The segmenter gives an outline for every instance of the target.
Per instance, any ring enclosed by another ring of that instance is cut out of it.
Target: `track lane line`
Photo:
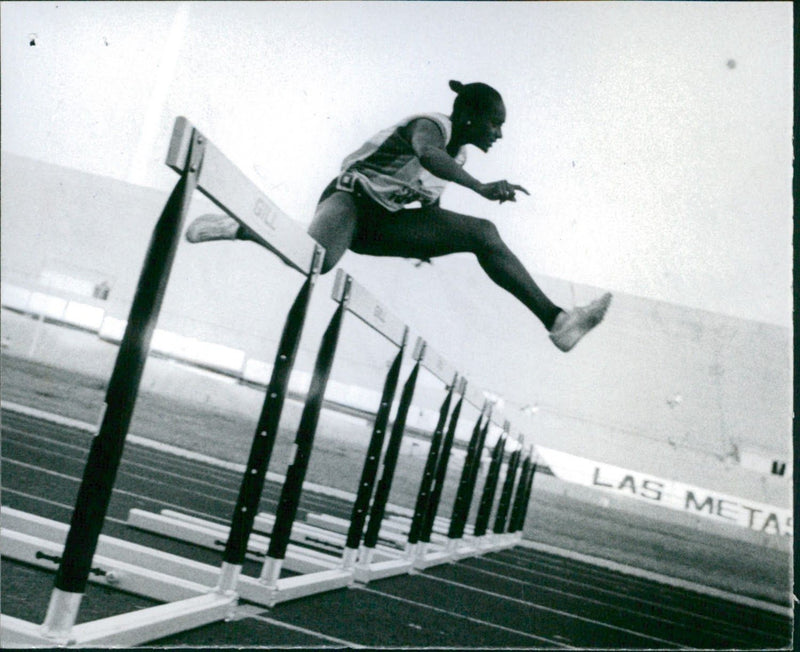
[[[168,507],[179,511],[190,512],[198,516],[220,521],[225,520],[216,516],[159,499],[155,499],[138,493],[116,488],[113,491],[118,494],[156,504],[164,507]],[[43,473],[73,482],[80,483],[81,479],[55,471],[38,467],[25,463],[14,460],[6,460],[5,464],[12,464]],[[8,488],[3,491],[10,491]]]
[[[533,639],[553,644],[558,647],[569,649],[580,649],[564,643],[526,632],[476,618],[423,603],[389,593],[370,588],[366,586],[357,585],[352,589],[382,596],[394,600],[440,613],[446,614],[452,617],[469,621],[482,626],[486,626]]]
[[[140,469],[162,475],[179,480],[183,483],[188,482],[210,488],[217,491],[222,490],[233,495],[237,493],[235,489],[213,483],[193,477],[187,477],[173,471],[162,469],[155,469],[151,466],[123,458],[118,471],[125,474],[134,479],[147,479],[146,477],[133,472],[125,467]],[[78,463],[85,462],[85,458],[78,458],[67,454],[50,451],[42,451],[33,445],[26,442],[14,441],[13,445],[33,450],[39,453],[64,458]],[[59,444],[73,448],[86,449],[73,445]],[[169,484],[164,481],[155,479],[152,481],[162,484]],[[202,497],[212,497],[201,492],[196,493]],[[187,488],[182,491],[192,491]]]
[[[517,584],[530,587],[534,589],[578,599],[582,601],[636,616],[647,621],[651,620],[661,623],[678,627],[682,629],[687,629],[691,627],[679,620],[671,619],[649,614],[644,614],[639,611],[612,601],[605,601],[594,598],[589,598],[577,593],[566,591],[551,587],[535,585],[525,581],[470,566],[463,566],[463,568]],[[717,630],[713,630],[714,635],[719,638],[726,638],[741,643],[747,643],[749,639],[743,639],[732,634],[728,634]],[[691,612],[683,611],[687,615],[697,617],[730,627],[737,627],[729,622],[716,620],[709,617],[699,616]],[[625,598],[624,594],[602,589],[595,589],[610,594],[615,597]],[[446,579],[426,572],[429,577],[445,580]],[[563,580],[592,588],[589,584],[574,582],[570,580]],[[652,602],[648,603],[653,605],[662,606]],[[521,599],[507,596],[516,600]]]
[[[16,495],[52,506],[66,510],[71,514],[74,509],[74,505],[68,505],[23,492],[21,491],[3,487],[1,492]],[[109,516],[107,516],[106,520],[122,525],[127,525],[127,522],[117,518]],[[68,524],[68,520],[61,523]]]
[[[493,597],[532,607],[532,608],[554,613],[574,619],[611,629],[674,647],[684,647],[672,641],[652,636],[600,621],[567,612],[528,601],[503,595],[495,592],[477,588],[466,584],[434,576],[426,573],[420,575],[435,581]]]
[[[211,494],[191,488],[183,488],[179,490],[194,496],[219,502],[232,509],[235,504],[235,498],[238,494],[238,488],[220,485],[197,479],[191,475],[187,477],[179,473],[161,468],[157,469],[127,458],[122,460],[118,474],[129,480],[142,480],[175,489],[172,483],[159,479],[155,476],[162,475],[179,481],[183,484],[188,482],[230,495],[230,499],[220,497],[219,493]],[[316,496],[305,494],[302,499],[302,508],[310,511],[319,509],[329,501],[338,499],[328,499],[318,500]],[[271,495],[266,491],[261,495],[260,504],[262,509],[274,508],[278,506],[279,499],[276,488],[275,496]],[[44,450],[44,454],[64,458],[77,463],[81,463],[85,461],[84,457],[78,458],[67,454]],[[13,445],[42,453],[40,449],[27,442],[14,440]],[[52,440],[22,431],[16,434],[25,437],[30,436],[48,442]],[[342,513],[349,512],[351,506],[336,505],[338,512]],[[57,442],[59,446],[84,450],[76,445]],[[131,470],[132,468],[143,469],[149,475],[142,475]],[[5,457],[10,461],[24,462]],[[186,461],[179,457],[180,462]]]
[[[637,596],[633,598],[620,591],[598,587],[589,583],[554,575],[541,571],[537,571],[530,569],[521,569],[532,575],[546,577],[555,579],[562,583],[576,585],[580,587],[588,587],[597,592],[634,599],[638,602],[646,604],[666,610],[716,624],[722,625],[726,628],[731,627],[739,631],[749,632],[752,628],[738,625],[728,620],[723,620],[685,609],[665,604],[642,597]],[[516,583],[529,584],[526,581],[484,569],[479,568],[472,564],[463,564],[465,568],[481,573]],[[584,598],[579,594],[561,590],[551,587],[546,587],[545,590],[576,597],[602,605],[609,604],[614,607],[613,603],[607,603],[591,598]],[[647,616],[663,622],[681,625],[679,622],[654,616]],[[499,563],[519,569],[515,565],[484,558],[480,560],[495,563]],[[768,631],[761,630],[767,637],[779,639],[779,637]],[[748,639],[741,639],[736,636],[728,636],[742,642],[747,642]],[[625,611],[634,611],[629,608],[623,607],[615,607]]]
[[[240,476],[246,472],[246,465],[227,461],[169,444],[164,443],[128,432],[126,441],[147,448],[169,453],[181,458],[207,463],[212,466],[232,471]],[[51,423],[68,426],[84,433],[91,437],[97,432],[97,425],[62,416],[9,401],[0,401],[0,409],[6,410]],[[353,493],[321,485],[311,482],[305,482],[302,490],[319,494],[327,498],[338,498],[353,503],[356,497]],[[267,472],[267,479],[282,485],[285,481],[285,476],[272,472]],[[402,512],[412,514],[414,510],[398,508]],[[397,511],[397,506],[391,506]]]
[[[518,543],[518,547],[527,549],[583,563],[588,565],[615,571],[625,575],[640,579],[652,581],[656,583],[733,603],[739,606],[749,607],[771,612],[780,616],[793,617],[793,606],[786,606],[757,599],[689,581],[665,575],[600,558],[555,547],[550,545],[523,539]]]
[[[294,631],[325,640],[340,645],[344,645],[350,648],[361,649],[367,648],[368,646],[331,636],[309,629],[288,623],[263,615],[268,612],[262,611],[259,613],[245,615],[242,619],[249,618]]]
[[[139,450],[172,455],[183,461],[207,465],[213,469],[229,471],[239,478],[245,473],[246,465],[229,462],[129,433],[126,440]],[[304,505],[308,505],[310,509],[320,509],[332,506],[338,510],[343,509],[339,501],[347,503],[345,510],[348,514],[355,499],[355,494],[309,482],[305,482],[303,488]],[[16,404],[0,401],[0,407],[13,413],[49,423],[73,428],[90,438],[96,428],[89,424]],[[266,480],[280,485],[285,481],[285,476],[269,471]],[[400,513],[403,509],[393,505],[387,505],[387,510]],[[276,507],[278,502],[277,497],[272,501]],[[36,436],[33,432],[30,436]]]

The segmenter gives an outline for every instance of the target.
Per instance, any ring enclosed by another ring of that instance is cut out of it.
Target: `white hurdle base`
[[[164,510],[158,514],[132,508],[129,512],[127,523],[132,527],[163,536],[176,539],[218,551],[224,551],[229,531],[229,526],[168,510]],[[288,548],[284,565],[287,570],[299,573],[310,573],[337,569],[340,565],[339,560],[327,554],[290,544]],[[253,561],[264,562],[269,543],[268,537],[252,534],[248,541],[247,558]]]
[[[395,515],[391,515],[384,519],[382,526],[391,531],[397,532],[407,538],[411,528],[412,519],[407,517]],[[449,528],[448,521],[443,524],[434,528],[431,534],[431,542],[436,543],[445,544],[447,540],[446,534]],[[440,520],[438,516],[436,521]]]
[[[341,561],[328,555],[311,550],[307,550],[290,544],[285,560],[281,560],[281,565],[291,571],[300,574],[294,577],[281,578],[271,582],[243,575],[238,576],[236,590],[242,598],[260,605],[271,607],[278,603],[349,586],[354,582],[353,571],[341,569]],[[134,527],[216,550],[223,550],[230,527],[165,509],[160,515],[141,510],[133,509],[129,511],[128,524]],[[248,545],[248,558],[262,563],[267,559],[264,553],[268,548],[269,540],[263,536],[251,535]]]
[[[207,593],[215,587],[219,573],[217,568],[144,546],[131,543],[101,534],[92,563],[93,569],[88,578],[93,583],[105,585],[127,592],[165,602],[177,601]],[[2,506],[1,512],[3,525],[0,536],[3,557],[56,572],[69,528],[68,525]]]
[[[300,545],[318,549],[322,552],[329,552],[341,558],[344,554],[346,543],[346,535],[340,532],[317,524],[306,518],[304,522],[294,522],[289,540]],[[254,519],[254,532],[267,536],[271,535],[276,517],[270,514],[260,513]],[[392,547],[380,543],[376,548],[376,557],[386,559],[393,558],[402,553],[405,541],[397,541]]]
[[[479,546],[479,540],[472,536],[466,536],[461,539],[452,539],[448,540],[447,547],[453,561],[457,561],[465,558],[477,556],[483,553]]]
[[[4,616],[0,643],[5,649],[36,647],[51,648],[55,646],[86,647],[132,647],[212,623],[230,618],[237,602],[236,594],[212,593],[73,626],[67,637],[56,639],[43,636],[42,626],[16,618]]]
[[[318,513],[308,513],[304,521],[311,526],[342,535],[346,535],[349,530],[350,523],[347,519],[326,514]],[[407,540],[407,536],[402,535],[397,529],[387,529],[382,527],[378,539],[378,549],[383,548],[393,550],[395,554],[401,553],[405,548]]]
[[[116,589],[160,601],[165,604],[74,626],[65,639],[44,636],[43,626],[3,615],[0,645],[5,648],[71,646],[88,647],[107,646],[124,647],[133,646],[232,617],[239,598],[234,591],[216,591],[219,569],[101,534],[88,580]],[[0,532],[0,542],[4,557],[55,572],[62,554],[69,525],[6,507],[1,507],[3,528]],[[182,567],[183,577],[170,572]]]
[[[452,561],[452,555],[446,546],[437,545],[421,542],[417,544],[413,559],[413,565],[415,569],[422,570]]]
[[[359,551],[359,557],[357,563],[353,569],[353,576],[356,583],[367,584],[372,581],[409,573],[413,571],[413,562],[406,556],[380,561],[374,561],[375,549],[367,548],[362,546]]]
[[[489,533],[480,538],[480,547],[483,552],[493,552],[513,547],[519,539],[515,534],[501,533],[503,534]]]
[[[425,549],[413,548],[407,544],[407,526],[411,521],[406,519],[400,523],[391,524],[388,530],[382,527],[378,542],[392,541],[394,548],[379,545],[372,549],[368,549],[362,546],[359,551],[346,550],[342,565],[346,568],[353,568],[356,582],[365,584],[370,581],[412,572],[416,569],[422,569],[450,561],[450,555],[442,545],[426,544]],[[309,513],[305,521],[320,528],[339,533],[347,532],[350,523],[345,519],[324,514]],[[355,564],[354,557],[359,559],[359,563]],[[401,533],[405,528],[406,534]]]

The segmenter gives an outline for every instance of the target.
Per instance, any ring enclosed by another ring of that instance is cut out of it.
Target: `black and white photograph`
[[[4,1],[0,2],[0,643],[5,648],[145,648],[487,650],[793,650],[794,148],[795,19],[793,2],[653,1]]]

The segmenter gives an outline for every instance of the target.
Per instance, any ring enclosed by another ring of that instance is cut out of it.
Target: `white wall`
[[[779,506],[791,504],[790,479],[771,476],[743,465],[745,454],[756,453],[790,461],[792,403],[790,330],[618,293],[605,323],[567,356],[554,349],[537,323],[503,293],[492,289],[475,262],[469,256],[455,256],[418,269],[408,262],[347,255],[342,265],[477,385],[502,395],[508,415],[532,443],[603,462]],[[107,309],[120,318],[126,318],[150,232],[166,198],[164,193],[8,155],[2,158],[2,279],[36,281],[49,260],[68,261],[114,278]],[[244,350],[248,356],[271,361],[284,316],[301,280],[267,253],[248,243],[219,243],[180,246],[159,327]],[[379,389],[394,348],[355,320],[347,324],[332,375],[336,381]],[[310,370],[321,333],[335,306],[329,298],[332,276],[327,276],[317,289],[298,361],[299,369]],[[542,281],[560,301],[571,302],[570,284],[543,276]],[[597,293],[593,288],[575,286],[579,302]],[[529,403],[539,406],[536,415],[528,418],[518,409]],[[431,390],[426,406],[437,408],[443,396]],[[200,203],[192,208],[192,216],[204,209]],[[242,268],[253,274],[242,280]]]

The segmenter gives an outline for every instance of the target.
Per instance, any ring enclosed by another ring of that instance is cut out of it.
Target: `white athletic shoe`
[[[601,322],[610,304],[612,297],[611,293],[607,293],[587,306],[576,308],[569,312],[562,312],[556,320],[550,333],[550,339],[561,351],[566,352],[572,349],[582,337]]]
[[[193,221],[189,226],[184,237],[191,243],[197,243],[218,240],[236,240],[239,229],[239,223],[234,219],[229,216],[222,214],[204,214]]]

